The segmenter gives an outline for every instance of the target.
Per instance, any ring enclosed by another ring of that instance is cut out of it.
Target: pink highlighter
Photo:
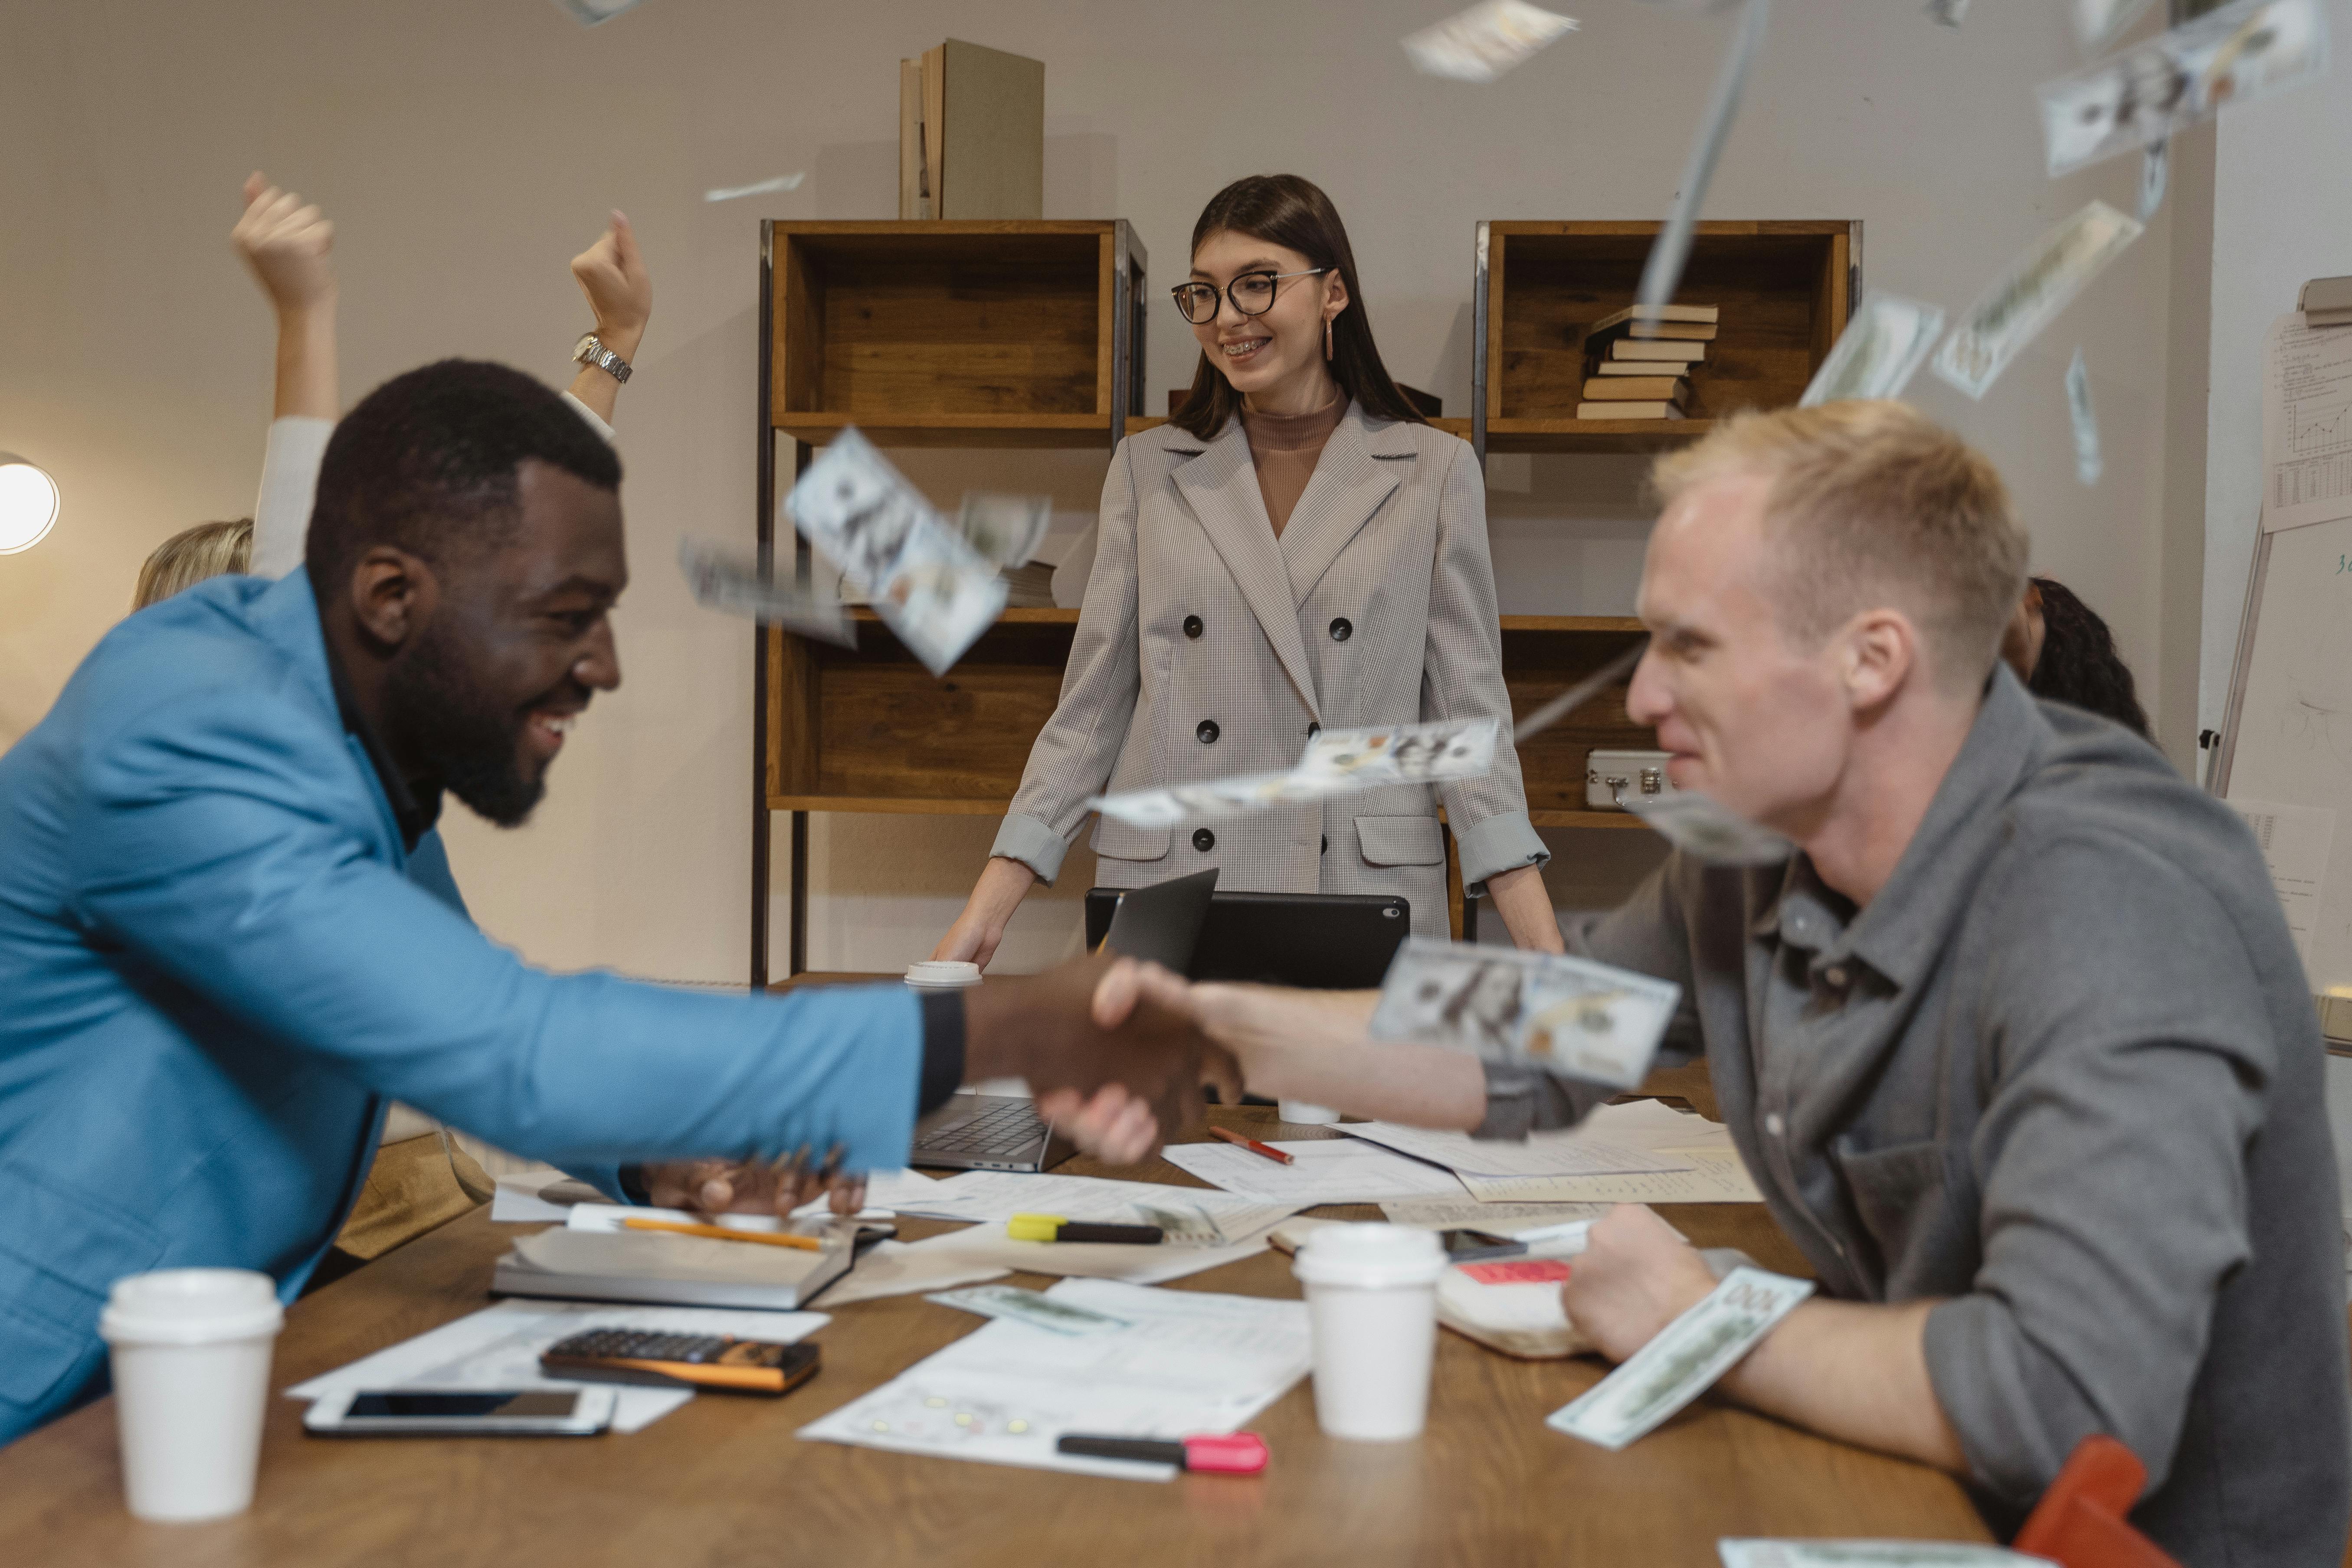
[[[1235,1434],[1198,1436],[1177,1440],[1163,1440],[1072,1435],[1059,1438],[1056,1451],[1069,1455],[1168,1464],[1191,1471],[1240,1475],[1262,1473],[1267,1463],[1269,1453],[1262,1437],[1252,1432]]]

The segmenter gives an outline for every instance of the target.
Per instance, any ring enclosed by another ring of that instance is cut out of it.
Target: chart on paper
[[[2265,481],[2262,526],[2268,532],[2352,517],[2352,329],[2304,327],[2300,313],[2290,312],[2273,322],[2264,368],[2263,437]]]

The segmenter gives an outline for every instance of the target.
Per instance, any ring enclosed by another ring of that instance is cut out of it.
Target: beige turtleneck
[[[1278,538],[1307,486],[1327,441],[1344,416],[1350,403],[1343,393],[1322,409],[1300,415],[1277,415],[1242,410],[1241,414],[1264,503],[1275,533]]]

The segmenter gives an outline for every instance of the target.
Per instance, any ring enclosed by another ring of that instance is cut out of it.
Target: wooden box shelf
[[[1574,417],[1585,377],[1585,334],[1590,323],[1632,304],[1658,223],[1651,222],[1494,221],[1480,223],[1474,337],[1476,440],[1486,452],[1633,452],[1656,450],[1698,438],[1717,417],[1742,407],[1780,407],[1796,402],[1850,316],[1859,276],[1861,224],[1848,219],[1699,223],[1676,298],[1721,307],[1720,331],[1692,373],[1691,418],[1675,421],[1583,421]]]
[[[1110,447],[1134,410],[1141,382],[1140,300],[1147,258],[1126,221],[909,221],[770,223],[772,339],[768,416],[774,429],[819,446],[853,423],[881,447]]]

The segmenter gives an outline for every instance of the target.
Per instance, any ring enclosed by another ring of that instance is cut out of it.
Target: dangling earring
[[[1333,358],[1333,333],[1332,318],[1326,318],[1326,357],[1328,362]]]

